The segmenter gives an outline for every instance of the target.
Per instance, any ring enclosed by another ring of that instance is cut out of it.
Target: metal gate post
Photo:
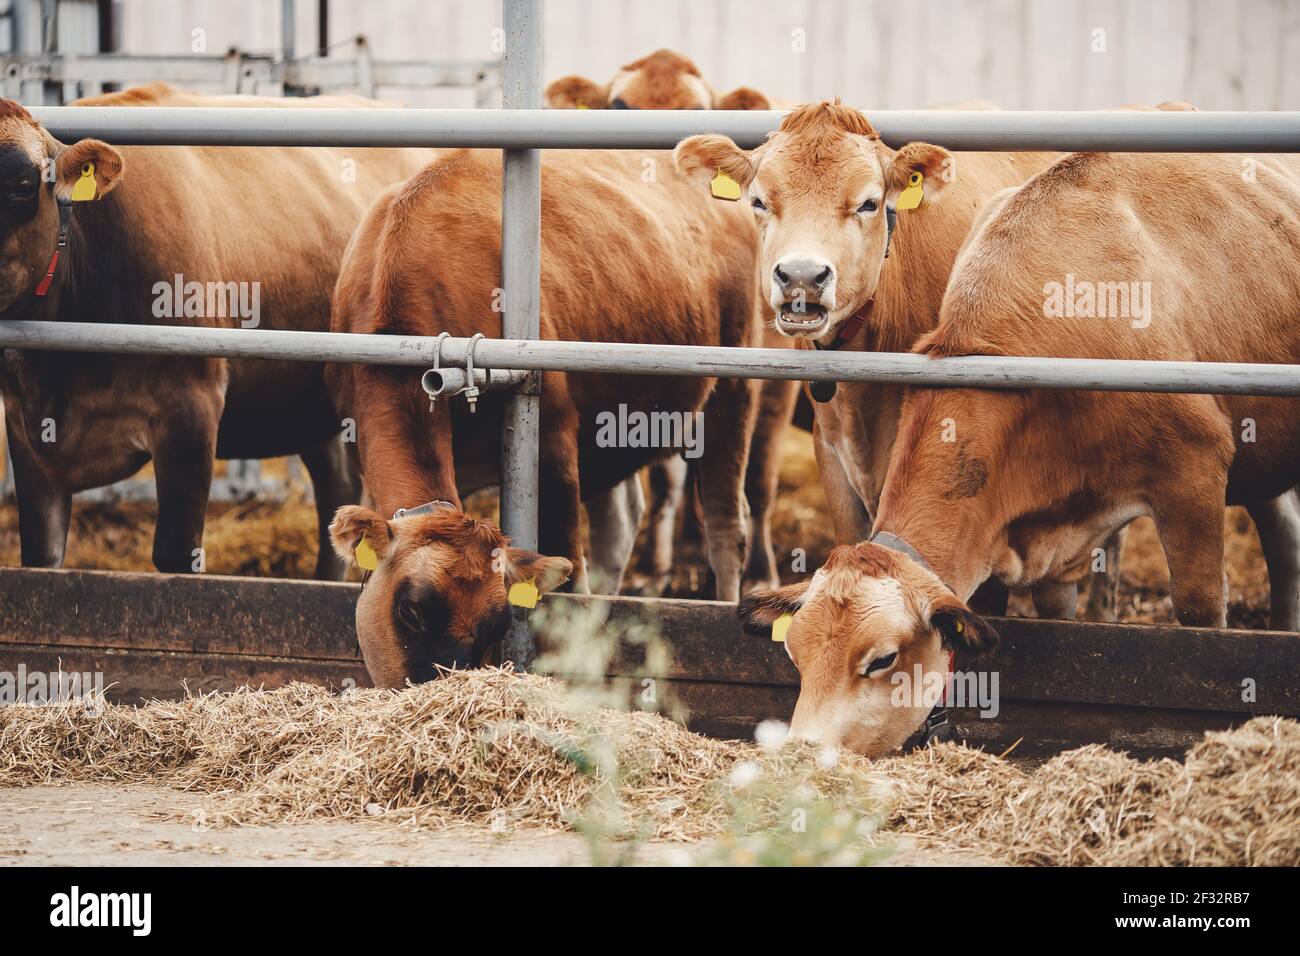
[[[503,151],[502,243],[503,337],[510,339],[537,339],[540,335],[540,149],[508,149]],[[502,440],[500,503],[503,530],[517,546],[533,549],[538,547],[539,375],[534,373],[529,383],[508,398]],[[504,0],[503,103],[504,109],[538,109],[541,105],[541,0]],[[524,611],[517,609],[504,649],[506,658],[522,670],[533,660],[536,645]]]

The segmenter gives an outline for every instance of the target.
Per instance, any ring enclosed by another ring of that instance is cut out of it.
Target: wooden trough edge
[[[127,702],[244,685],[275,687],[296,679],[338,686],[368,685],[352,627],[359,585],[217,576],[0,568],[0,672],[100,672],[112,700]],[[959,724],[970,740],[996,747],[1027,736],[1023,751],[1036,753],[1094,740],[1145,752],[1176,752],[1207,729],[1230,726],[1258,713],[1300,716],[1300,634],[1137,625],[1112,625],[1010,618],[995,621],[1004,642],[994,659],[970,666],[998,684],[998,716],[983,720],[972,710],[958,711]],[[746,738],[761,719],[789,719],[799,679],[781,644],[742,634],[730,603],[553,595],[545,600],[550,606],[608,603],[611,618],[653,619],[673,651],[673,665],[664,677],[674,695],[690,709],[692,726],[705,732]],[[624,649],[609,669],[611,678],[626,678],[632,694],[643,677],[634,652]]]

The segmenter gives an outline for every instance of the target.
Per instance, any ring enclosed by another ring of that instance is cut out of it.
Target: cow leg
[[[865,540],[870,536],[872,528],[872,516],[848,478],[835,452],[824,439],[819,426],[814,422],[813,430],[815,458],[818,466],[837,544],[850,544]]]
[[[1172,601],[1178,621],[1185,626],[1224,627],[1226,622],[1223,522],[1223,486],[1221,482],[1199,495],[1194,494],[1195,487],[1181,487],[1177,496],[1157,499],[1153,514],[1170,571]]]
[[[1065,620],[1072,620],[1076,619],[1078,590],[1077,583],[1044,582],[1033,587],[1031,593],[1037,616],[1042,619]]]
[[[619,594],[624,574],[632,553],[645,509],[645,499],[639,476],[634,474],[613,488],[586,501],[590,543],[590,582],[592,594]]]
[[[1113,622],[1117,620],[1117,614],[1121,573],[1122,552],[1126,529],[1122,528],[1108,537],[1103,546],[1105,566],[1102,571],[1094,572],[1091,577],[1088,598],[1085,610],[1085,620],[1099,622]]]
[[[703,411],[707,430],[702,436],[705,451],[700,463],[699,493],[704,517],[706,542],[718,600],[738,602],[749,542],[748,505],[742,491],[757,408],[757,384],[745,379],[719,379]]]
[[[8,444],[12,463],[19,520],[21,564],[26,567],[59,568],[64,563],[71,510],[71,494],[51,483],[42,473],[27,451],[11,435]]]
[[[756,587],[774,588],[780,585],[771,533],[771,509],[777,496],[783,440],[794,410],[800,386],[798,382],[771,380],[761,383],[759,409],[746,473],[745,493],[750,509],[750,550],[743,588],[746,593]]]
[[[1256,526],[1268,570],[1270,585],[1270,628],[1275,630],[1300,631],[1300,502],[1295,489],[1269,501],[1249,505],[1248,510]]]
[[[204,564],[199,560],[207,505],[211,485],[222,399],[220,393],[193,395],[192,404],[162,421],[153,436],[152,453],[155,470],[158,516],[153,545],[153,562],[158,571],[184,573],[202,570]]]
[[[335,513],[340,506],[359,503],[361,484],[356,464],[339,433],[325,442],[302,451],[300,455],[312,482],[318,521],[318,553],[315,572],[316,580],[343,580],[348,563],[339,556],[331,544],[328,529]]]
[[[671,582],[673,558],[678,514],[682,505],[690,466],[679,454],[650,465],[647,471],[649,480],[650,496],[647,547],[643,562],[652,579],[640,592],[649,596],[660,596],[666,592]]]
[[[567,557],[573,564],[571,591],[581,594],[590,593],[591,587],[581,534],[577,412],[569,403],[561,408],[547,405],[548,383],[544,382],[539,467],[539,548],[543,554]]]

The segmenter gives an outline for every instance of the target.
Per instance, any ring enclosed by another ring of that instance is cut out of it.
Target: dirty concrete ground
[[[577,833],[530,830],[496,832],[485,826],[468,826],[436,831],[418,831],[393,822],[341,821],[206,828],[162,817],[201,806],[206,797],[155,786],[79,783],[0,789],[0,866],[350,865],[379,866],[581,866],[594,862],[587,840]],[[883,865],[977,865],[990,862],[972,855],[926,851],[902,840]],[[681,865],[689,862],[698,845],[653,843],[639,847],[631,862],[642,865]]]

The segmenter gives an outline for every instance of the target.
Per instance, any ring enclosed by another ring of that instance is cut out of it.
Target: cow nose
[[[787,737],[787,742],[803,742],[815,744],[829,743],[828,736],[825,732],[825,727],[815,719],[809,718],[799,712],[792,717]]]
[[[825,260],[806,257],[785,259],[776,265],[773,272],[773,277],[778,287],[788,298],[801,291],[807,297],[818,297],[834,277],[833,267]]]

